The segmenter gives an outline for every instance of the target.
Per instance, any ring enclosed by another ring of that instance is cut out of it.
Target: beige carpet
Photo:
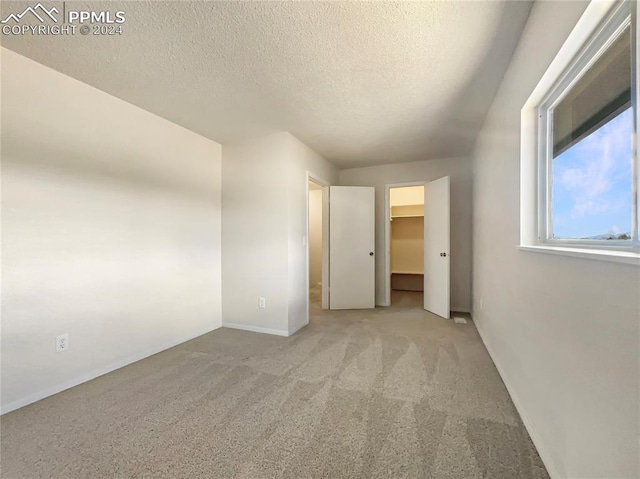
[[[131,477],[234,478],[506,478],[548,478],[546,472],[472,322],[458,325],[425,312],[419,308],[420,293],[394,293],[394,306],[371,311],[323,313],[314,302],[312,323],[289,339],[223,328],[60,394],[1,417],[2,477],[108,478]]]

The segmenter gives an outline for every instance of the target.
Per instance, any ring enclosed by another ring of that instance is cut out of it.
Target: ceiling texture
[[[66,9],[124,11],[126,16],[122,36],[2,35],[2,46],[221,143],[234,142],[276,131],[290,132],[340,168],[468,156],[514,51],[532,5],[528,2],[458,2],[454,1],[394,2],[276,2],[272,1],[66,2]],[[2,1],[2,17],[34,3]]]

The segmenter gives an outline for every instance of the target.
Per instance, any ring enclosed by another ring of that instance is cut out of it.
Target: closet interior
[[[390,245],[391,291],[408,291],[423,292],[424,286],[424,185],[416,186],[398,187],[390,188]]]

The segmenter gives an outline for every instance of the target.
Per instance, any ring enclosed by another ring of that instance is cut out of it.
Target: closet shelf
[[[407,218],[424,217],[424,206],[420,205],[399,205],[391,207],[390,211],[390,215],[391,219],[396,218]]]
[[[417,275],[422,275],[425,273],[418,271],[397,271],[393,270],[392,269],[391,274],[398,274]]]

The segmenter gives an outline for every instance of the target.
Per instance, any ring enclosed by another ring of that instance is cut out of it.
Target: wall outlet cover
[[[61,335],[56,336],[56,342],[55,340],[56,348],[56,352],[63,352],[69,349],[69,335],[70,334],[66,333]]]

